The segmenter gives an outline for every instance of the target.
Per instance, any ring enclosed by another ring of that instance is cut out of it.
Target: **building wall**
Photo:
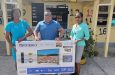
[[[93,7],[93,2],[89,2],[88,4],[87,2],[82,5],[84,5],[83,8],[84,20],[86,23],[86,17],[88,21],[88,23],[90,28],[93,29],[93,27],[92,22],[91,23],[90,20],[91,17],[91,22],[92,20],[93,12],[92,13]],[[105,42],[106,41],[106,37],[107,27],[105,26],[97,26],[96,30],[97,28],[97,32],[96,41],[99,42]],[[114,40],[115,34],[114,36],[115,28],[113,25],[111,28],[111,35],[110,33],[111,37],[110,35],[110,41],[111,43],[115,43],[115,38]],[[102,1],[107,2],[105,0]],[[101,1],[101,3],[102,3],[102,2]],[[89,15],[89,16],[88,17],[88,15]]]
[[[71,8],[73,11],[73,16],[69,15],[69,21],[68,28],[70,28],[70,30],[75,23],[75,19],[76,9],[79,9],[80,12],[83,12],[83,8],[82,5],[83,7],[82,3],[71,3],[69,4],[70,6],[70,10],[69,11],[71,15]]]
[[[68,28],[72,28],[72,26],[75,23],[75,13],[76,13],[76,9],[79,9],[82,12],[82,3],[75,3],[75,2],[44,2],[39,0],[34,0],[33,3],[44,3],[46,5],[46,4],[56,5],[57,4],[61,5],[61,4],[65,4],[69,6],[69,9],[68,10],[69,10],[69,15],[68,16],[69,19],[68,20],[69,22],[68,22]],[[25,19],[27,17],[27,19],[30,24],[32,24],[32,15],[31,15],[32,13],[31,13],[32,8],[31,8],[31,3],[28,2],[27,3],[24,3],[24,8],[28,11],[27,13],[26,16],[24,16]],[[70,16],[71,13],[71,9],[73,10],[73,16]],[[29,18],[28,18],[29,17]]]
[[[27,5],[23,5],[24,12],[22,13],[25,13],[23,17],[30,25],[32,28],[32,13],[31,9],[32,11],[31,4],[25,4]]]
[[[0,41],[5,41],[4,34],[4,27],[1,23],[0,25]]]

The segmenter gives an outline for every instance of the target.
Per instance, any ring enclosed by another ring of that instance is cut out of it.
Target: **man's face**
[[[45,12],[44,15],[44,20],[49,23],[52,19],[52,16],[50,12]]]

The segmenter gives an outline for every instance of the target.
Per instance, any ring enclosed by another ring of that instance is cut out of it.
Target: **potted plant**
[[[95,40],[93,38],[93,31],[90,31],[90,36],[89,40],[84,41],[86,42],[86,46],[85,46],[83,54],[81,60],[80,64],[85,64],[86,62],[86,57],[93,57],[98,55],[98,53],[95,46]],[[63,40],[70,40],[70,36],[69,38],[71,30],[72,29],[67,29],[66,28],[65,33],[63,37]]]
[[[83,54],[81,60],[80,64],[85,64],[86,62],[86,57],[93,57],[98,55],[98,53],[96,49],[95,42],[95,40],[93,38],[93,31],[90,31],[90,36],[89,40],[84,41],[86,42],[86,46],[85,46]]]

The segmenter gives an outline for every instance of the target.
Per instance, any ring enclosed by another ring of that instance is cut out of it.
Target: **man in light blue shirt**
[[[52,20],[52,15],[50,11],[48,10],[44,12],[44,20],[39,22],[36,27],[34,31],[35,39],[36,40],[61,40],[62,36],[63,38],[64,30],[61,26],[57,21]]]
[[[60,40],[63,37],[63,34],[64,34],[64,30],[57,21],[52,20],[52,15],[51,12],[48,10],[44,12],[44,20],[39,22],[36,27],[34,31],[35,38],[36,40]],[[38,33],[40,33],[38,34]],[[59,33],[58,33],[59,32]],[[59,35],[60,34],[60,35]],[[58,35],[59,35],[59,36]]]

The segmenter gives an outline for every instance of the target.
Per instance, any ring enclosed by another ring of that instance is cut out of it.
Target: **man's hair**
[[[46,9],[44,13],[44,15],[48,14],[52,15],[51,11],[48,9]]]

